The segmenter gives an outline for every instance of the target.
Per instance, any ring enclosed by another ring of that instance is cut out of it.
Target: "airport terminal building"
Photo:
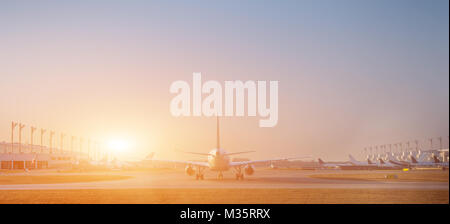
[[[12,143],[0,142],[0,169],[29,169],[70,168],[80,160],[78,159],[87,159],[87,156],[79,153],[61,152],[57,149],[50,150],[45,147],[41,148],[40,146],[32,145],[34,146],[22,144],[19,152],[19,145],[15,142],[13,146]]]

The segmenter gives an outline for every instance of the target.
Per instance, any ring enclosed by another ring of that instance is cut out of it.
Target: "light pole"
[[[97,160],[101,160],[101,152],[99,143],[96,141],[95,142],[95,152],[97,159]]]
[[[53,137],[55,133],[56,132],[52,131],[50,133],[49,143],[50,149],[50,154],[54,153],[53,152]]]
[[[32,154],[33,150],[33,136],[34,132],[36,129],[36,127],[30,126],[31,132],[30,141],[31,145],[31,149],[30,151]]]
[[[14,151],[14,131],[15,127],[19,124],[13,121],[11,127],[11,153],[15,152]]]
[[[83,138],[79,138],[79,151],[80,157],[81,159],[82,150]]]
[[[75,136],[71,136],[71,144],[70,153],[73,153],[74,149],[73,151],[74,142],[76,138]]]
[[[97,151],[99,155],[99,159],[102,160],[105,158],[106,158],[105,163],[107,160],[107,156],[105,156],[103,155],[103,151],[102,151],[100,146],[97,140],[96,142],[95,140],[96,150]]]
[[[433,138],[431,138],[429,139],[430,143],[430,150],[434,149],[433,148]]]
[[[22,133],[22,129],[25,128],[26,125],[19,123],[19,153],[22,153],[21,148],[21,138],[22,134],[20,133]]]
[[[63,146],[64,146],[63,142],[65,135],[66,134],[62,133],[60,135],[60,153],[63,153]]]
[[[105,155],[103,155],[104,153],[101,146],[98,142],[96,142],[97,146],[96,149],[97,147],[97,149],[99,160],[101,159],[101,160],[105,158]]]
[[[95,160],[99,161],[100,160],[99,157],[100,159],[99,153],[98,146],[95,146],[94,153]]]
[[[88,147],[87,155],[87,159],[90,160],[90,155],[91,147],[90,149],[91,143],[91,139],[88,139],[88,143],[87,147]]]
[[[418,151],[419,146],[417,145],[419,145],[419,141],[417,140],[415,140],[416,147],[416,151]]]
[[[438,137],[438,139],[440,143],[440,149],[442,149],[443,148],[442,143],[442,137]]]
[[[40,131],[40,145],[41,153],[43,153],[43,136],[46,131],[45,129],[41,128]]]

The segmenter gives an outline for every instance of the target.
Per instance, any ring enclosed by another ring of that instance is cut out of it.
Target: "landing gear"
[[[235,168],[236,176],[236,180],[243,180],[244,178],[244,173],[242,171],[241,167],[237,167]]]
[[[222,172],[219,172],[218,177],[217,176],[218,180],[223,180],[223,176]]]
[[[203,180],[204,179],[204,175],[202,174],[196,174],[196,180]]]
[[[201,167],[197,167],[196,178],[196,180],[204,180],[203,170],[205,170]]]

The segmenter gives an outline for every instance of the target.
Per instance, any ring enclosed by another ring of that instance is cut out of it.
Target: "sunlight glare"
[[[120,139],[113,139],[115,140],[111,140],[108,145],[110,149],[116,152],[122,152],[128,149],[129,147],[129,143],[127,141]]]

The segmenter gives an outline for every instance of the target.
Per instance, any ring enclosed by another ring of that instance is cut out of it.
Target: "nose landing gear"
[[[218,177],[217,176],[218,180],[223,180],[223,176],[222,172],[219,172]]]

